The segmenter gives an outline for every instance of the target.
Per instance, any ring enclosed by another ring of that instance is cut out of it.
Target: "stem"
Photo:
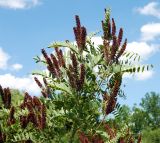
[[[75,134],[76,134],[76,126],[74,124],[73,127],[71,135],[69,142],[69,143],[73,143]]]
[[[103,124],[106,117],[106,116],[105,114],[102,120],[98,126],[95,130],[97,130],[102,124],[102,122]],[[93,135],[94,136],[96,133]]]
[[[76,134],[76,129],[77,131],[76,126],[76,122],[74,120],[71,132],[71,137],[70,135],[69,143],[73,143],[75,134]],[[78,100],[76,100],[76,104],[75,105],[76,107],[74,108],[77,108],[79,104],[79,97],[81,97],[77,94],[79,93],[76,94]]]

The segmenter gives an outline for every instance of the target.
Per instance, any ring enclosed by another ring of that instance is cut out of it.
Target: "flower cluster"
[[[108,124],[106,124],[104,125],[106,133],[109,135],[110,140],[111,140],[116,137],[116,130],[111,128]]]
[[[91,137],[87,136],[82,132],[80,132],[79,137],[80,143],[104,143],[104,142],[100,135],[97,135],[97,134]]]
[[[119,80],[115,80],[115,81],[114,85],[110,94],[110,96],[106,96],[109,94],[107,93],[105,93],[104,98],[105,96],[104,100],[106,103],[106,107],[105,111],[106,115],[107,115],[112,112],[115,108],[116,103],[117,101],[117,97],[120,86],[120,84],[121,84]]]
[[[49,89],[48,83],[46,79],[47,78],[43,78],[43,80],[45,87],[44,87],[37,77],[34,77],[34,79],[37,84],[41,90],[41,92],[43,96],[43,97],[48,98],[51,94],[50,87]]]
[[[9,126],[13,124],[15,124],[16,120],[14,116],[15,110],[14,106],[11,106],[11,93],[9,88],[4,88],[4,90],[0,84],[0,93],[2,101],[4,105],[4,109],[5,108],[10,110],[9,115],[7,122],[8,127]]]
[[[16,120],[14,116],[15,110],[16,109],[12,106],[10,109],[10,112],[7,124],[10,126],[10,125],[15,124]]]
[[[99,134],[94,134],[93,136],[87,135],[86,135],[82,132],[80,132],[79,135],[79,139],[81,143],[105,143],[105,142]],[[121,135],[117,140],[119,140],[116,142],[121,143],[135,143],[135,141],[132,134],[130,132],[128,128],[127,130],[127,134],[125,136]],[[111,141],[117,137],[116,129],[112,129],[108,124],[104,124],[104,127],[105,131],[109,136],[109,141]],[[137,141],[137,143],[141,143],[142,138],[141,135],[139,135]]]
[[[66,67],[65,60],[64,59],[62,50],[57,47],[55,49],[58,60],[58,63],[60,67],[64,67],[65,68]]]
[[[103,51],[104,57],[107,64],[111,64],[115,62],[116,62],[117,64],[118,60],[124,52],[126,48],[127,44],[127,39],[125,39],[124,43],[121,45],[123,34],[123,30],[124,29],[120,28],[118,36],[116,36],[116,25],[114,19],[112,18],[111,22],[110,20],[110,16],[109,12],[105,11],[106,16],[105,21],[102,21],[103,35],[103,47],[104,45]]]
[[[80,52],[82,52],[84,50],[86,43],[86,37],[87,35],[86,28],[82,26],[81,25],[80,21],[79,16],[76,15],[75,17],[76,21],[76,27],[73,28],[74,32],[77,45]]]
[[[58,59],[54,56],[56,55],[50,54],[50,57],[43,48],[42,50],[43,51],[41,51],[45,59],[47,64],[47,68],[53,76],[53,77],[60,78],[61,74],[60,67],[65,67],[65,62],[63,56],[62,50],[59,50],[58,48],[54,49],[56,50],[56,52]]]
[[[28,93],[25,93],[25,97],[23,102],[20,106],[22,110],[23,109],[27,108],[29,113],[27,114],[29,115],[25,116],[21,115],[20,118],[21,127],[25,129],[30,121],[36,128],[41,129],[41,130],[45,128],[46,122],[46,108],[44,104],[42,104],[38,98],[34,96],[35,97],[31,97]]]
[[[78,64],[76,56],[74,53],[70,53],[70,57],[71,57],[72,64],[69,64],[69,69],[68,67],[67,73],[71,87],[77,90],[78,91],[82,89],[84,83],[85,77],[85,68],[84,64],[81,64],[80,67],[80,74],[78,71],[79,67],[78,69]]]
[[[10,109],[11,105],[11,93],[9,88],[4,88],[4,90],[0,84],[0,93],[2,100],[3,103],[5,108]]]

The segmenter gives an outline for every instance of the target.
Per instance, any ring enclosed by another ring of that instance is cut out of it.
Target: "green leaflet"
[[[64,47],[71,49],[70,50],[78,54],[78,52],[77,48],[73,43],[67,42],[55,42],[48,46],[48,48]]]
[[[63,91],[70,95],[72,95],[72,93],[70,87],[67,86],[63,83],[55,83],[53,84],[49,84],[50,87],[57,90]]]

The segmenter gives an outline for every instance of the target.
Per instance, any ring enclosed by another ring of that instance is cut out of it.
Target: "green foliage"
[[[140,105],[140,107],[134,107],[133,109],[132,122],[134,123],[133,127],[133,131],[136,133],[140,132],[141,131],[146,129],[147,128],[156,129],[160,127],[160,95],[155,93],[156,92],[150,92],[152,93],[147,93],[144,98],[142,98]]]
[[[160,127],[160,95],[155,93],[156,92],[150,92],[152,93],[147,93],[143,99],[142,97],[142,100],[140,104],[140,105],[144,111],[145,112],[146,112],[148,116],[147,115],[148,119],[148,123],[147,123],[149,127],[155,129]]]
[[[142,139],[143,143],[159,143],[160,141],[160,129],[156,129],[152,130],[151,129],[147,129],[143,131],[143,141]]]
[[[62,42],[55,42],[49,45],[49,48],[53,48],[53,53],[48,55],[44,49],[42,49],[43,60],[37,56],[34,58],[36,63],[42,63],[47,68],[47,72],[34,72],[33,75],[40,75],[43,79],[43,85],[35,76],[35,80],[37,84],[41,89],[43,97],[40,98],[32,97],[25,92],[24,100],[17,101],[16,97],[14,100],[12,105],[11,102],[11,94],[8,88],[0,88],[0,96],[1,94],[3,104],[0,110],[0,117],[1,121],[0,126],[0,142],[32,142],[39,143],[43,142],[50,143],[54,142],[63,143],[72,143],[109,142],[113,143],[118,142],[133,142],[134,140],[132,135],[128,129],[124,124],[130,121],[125,122],[117,127],[109,124],[110,115],[116,117],[118,122],[126,120],[130,112],[128,108],[124,106],[122,108],[118,102],[117,104],[117,98],[122,94],[121,88],[123,74],[128,73],[134,73],[146,70],[149,70],[149,66],[138,66],[132,61],[139,60],[139,56],[137,54],[129,53],[124,53],[127,45],[127,40],[126,38],[122,44],[123,30],[121,27],[119,32],[116,36],[116,27],[114,19],[110,20],[110,10],[105,10],[105,18],[102,23],[103,33],[102,40],[103,38],[103,44],[96,47],[92,40],[92,36],[87,36],[86,28],[81,25],[79,17],[76,15],[76,27],[73,28],[75,36],[76,44],[68,41]],[[136,142],[140,143],[140,139]]]
[[[20,90],[15,89],[11,89],[12,101],[11,101],[14,106],[15,106],[20,103],[17,103],[23,100],[23,94],[25,93],[18,91]],[[4,104],[2,103],[2,99],[0,97],[0,105]]]
[[[121,128],[126,125],[131,129],[131,131],[137,139],[137,134],[142,134],[142,138],[144,143],[159,143],[160,135],[159,129],[160,125],[159,126],[160,118],[160,95],[154,92],[149,92],[151,93],[147,93],[142,99],[140,103],[140,106],[134,106],[132,110],[127,106],[125,105],[121,106],[121,110],[118,115],[113,118],[109,120],[110,126],[111,124],[113,125],[120,129]]]

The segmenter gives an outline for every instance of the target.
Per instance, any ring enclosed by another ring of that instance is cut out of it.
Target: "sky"
[[[160,85],[159,87],[160,79],[160,38],[160,1],[152,0],[125,0],[121,1],[117,0],[81,0],[77,1],[73,0],[65,1],[67,0],[57,0],[59,1],[51,0],[0,0],[0,84],[4,87],[16,88],[22,91],[26,91],[33,95],[39,95],[40,91],[39,89],[33,80],[33,76],[31,76],[32,71],[41,69],[40,65],[35,64],[33,57],[40,55],[41,48],[45,48],[48,52],[47,46],[54,41],[62,41],[67,40],[74,41],[73,28],[75,25],[74,15],[79,15],[82,23],[87,29],[87,33],[98,31],[101,31],[101,21],[104,17],[104,8],[111,8],[111,15],[116,21],[117,28],[123,27],[124,31],[124,38],[127,37],[128,41],[127,50],[129,51],[138,53],[141,57],[141,64],[153,64],[154,68],[146,72],[134,75],[134,77],[129,76],[125,76],[123,80],[123,89],[126,96],[126,100],[120,100],[121,103],[126,104],[132,107],[135,103],[139,104],[141,99],[148,92],[155,91],[156,93],[160,93]],[[101,43],[101,39],[98,34],[94,39],[96,43]]]

